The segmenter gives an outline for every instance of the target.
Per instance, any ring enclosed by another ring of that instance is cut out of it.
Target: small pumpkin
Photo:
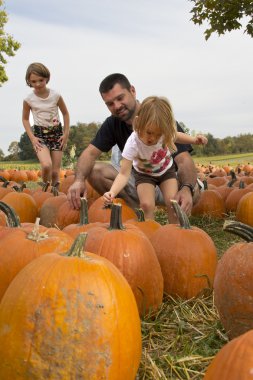
[[[141,208],[134,209],[138,218],[130,219],[126,222],[129,223],[130,223],[136,226],[149,238],[150,238],[157,229],[161,228],[161,224],[152,219],[145,219],[144,213],[142,209]]]
[[[79,223],[76,223],[70,224],[65,227],[64,227],[62,231],[68,234],[74,238],[76,238],[79,233],[83,232],[87,232],[89,229],[101,224],[101,222],[99,222],[89,223],[88,214],[88,203],[86,198],[82,197],[81,200],[80,214],[80,218]]]
[[[248,193],[244,195],[243,195],[238,204],[236,211],[236,220],[249,225],[252,226],[253,226],[253,211],[252,213],[253,207],[253,191],[252,191]]]
[[[91,223],[96,222],[108,223],[110,221],[111,213],[111,206],[104,206],[104,200],[103,196],[101,196],[94,201],[89,208],[89,220]],[[125,222],[128,220],[136,217],[136,215],[133,209],[129,207],[123,199],[119,198],[114,198],[113,203],[121,204],[122,206],[122,221]]]
[[[205,189],[202,193],[201,191],[199,199],[197,202],[192,208],[191,214],[194,216],[199,216],[208,215],[214,218],[224,218],[225,214],[225,203],[220,194],[213,190],[208,190],[205,183]],[[221,178],[225,178],[223,177],[218,177]]]

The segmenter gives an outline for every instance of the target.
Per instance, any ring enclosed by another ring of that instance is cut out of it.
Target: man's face
[[[102,93],[102,97],[111,114],[128,123],[131,124],[135,115],[137,103],[136,100],[136,95],[135,90],[133,86],[128,90],[124,88],[119,84],[115,84],[113,88],[109,91],[105,93]]]

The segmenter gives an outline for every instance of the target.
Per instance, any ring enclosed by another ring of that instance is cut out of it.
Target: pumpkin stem
[[[81,200],[80,215],[80,219],[79,226],[81,226],[89,224],[88,217],[88,208],[87,199],[83,197],[81,197],[80,202]]]
[[[48,182],[44,183],[42,185],[42,191],[45,192],[48,190],[50,183]]]
[[[176,200],[171,200],[171,203],[173,207],[179,221],[180,225],[181,228],[186,229],[191,229],[191,226],[188,218],[186,214],[181,208]]]
[[[59,194],[59,193],[58,189],[54,186],[52,186],[51,191],[51,192],[53,195],[54,196],[58,196]]]
[[[227,187],[232,187],[233,185],[237,180],[237,178],[235,173],[232,169],[230,172],[231,178],[232,179],[228,182]]]
[[[208,190],[208,185],[207,180],[203,179],[205,180],[202,181],[204,186],[204,190]]]
[[[248,242],[252,242],[253,240],[253,228],[250,226],[246,224],[240,222],[234,221],[225,221],[223,228],[224,231],[232,233],[240,237],[246,241]]]
[[[111,213],[109,230],[116,230],[114,229],[120,230],[124,230],[125,228],[122,223],[122,205],[118,203],[113,203],[111,209]]]
[[[145,222],[145,220],[144,211],[140,208],[135,208],[134,210],[137,216],[138,220],[138,222]]]
[[[20,188],[22,187],[15,185],[11,187],[13,188],[11,189],[13,189],[18,193],[20,193],[24,190]]]
[[[241,180],[239,183],[239,187],[237,188],[241,189],[244,189],[245,188],[245,184],[244,181]]]
[[[21,226],[19,217],[18,216],[13,208],[5,203],[1,201],[0,202],[0,210],[3,211],[7,218],[7,225],[10,227],[19,227]]]
[[[36,242],[47,239],[49,237],[47,233],[47,231],[43,232],[40,232],[39,229],[39,224],[40,218],[36,218],[36,219],[33,230],[27,235],[27,238],[30,240],[36,241]]]
[[[8,182],[9,184],[9,181],[5,178],[2,176],[0,176],[0,181],[5,183]]]
[[[85,254],[84,247],[87,236],[87,233],[83,232],[79,234],[74,241],[70,249],[67,253],[67,256],[72,257],[76,257],[85,258],[89,257]]]
[[[7,188],[10,183],[10,182],[6,180],[1,187],[6,188]]]

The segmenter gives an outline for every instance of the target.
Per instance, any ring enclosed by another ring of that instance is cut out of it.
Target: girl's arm
[[[121,190],[125,187],[128,182],[129,178],[131,174],[132,166],[132,161],[123,158],[121,162],[121,166],[120,171],[116,177],[112,185],[110,190],[104,194],[104,195],[105,204],[109,204],[112,203],[112,199],[116,197]]]
[[[70,122],[69,113],[64,101],[62,97],[60,96],[58,103],[58,106],[62,114],[63,118],[64,127],[64,131],[63,135],[59,140],[61,143],[61,147],[62,149],[65,145],[66,146],[69,134]]]
[[[177,132],[176,135],[176,143],[185,144],[207,145],[208,140],[205,136],[201,135],[191,136],[185,133],[179,132]]]
[[[43,147],[38,138],[33,135],[32,131],[29,119],[31,109],[29,105],[26,101],[23,101],[23,102],[22,123],[31,142],[35,151],[39,150]]]

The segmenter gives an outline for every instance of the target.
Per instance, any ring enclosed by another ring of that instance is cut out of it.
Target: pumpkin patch
[[[134,369],[130,375],[130,379],[137,380],[172,379],[177,378],[181,380],[188,379],[201,380],[203,377],[209,379],[226,379],[224,372],[218,372],[226,369],[228,375],[228,379],[233,379],[233,374],[238,379],[237,367],[244,373],[245,361],[241,362],[236,360],[241,351],[231,345],[231,349],[235,350],[235,355],[230,360],[235,363],[235,370],[230,363],[232,373],[224,366],[218,366],[217,361],[223,360],[223,356],[218,353],[229,344],[230,339],[232,344],[236,335],[240,340],[246,330],[250,333],[251,305],[249,301],[251,296],[246,291],[250,290],[250,281],[247,281],[247,289],[242,282],[243,278],[251,277],[244,268],[239,264],[231,258],[230,262],[225,264],[221,277],[225,282],[227,286],[226,291],[223,284],[217,282],[220,265],[227,255],[226,251],[232,249],[237,250],[237,247],[232,248],[238,244],[249,249],[251,243],[249,240],[245,242],[248,238],[246,232],[241,236],[229,233],[228,229],[223,229],[224,219],[230,222],[235,220],[237,209],[239,202],[233,204],[233,208],[227,207],[227,202],[231,194],[243,188],[247,188],[246,193],[251,193],[253,188],[249,168],[238,167],[230,165],[224,166],[224,170],[214,170],[210,164],[209,167],[198,167],[201,172],[199,175],[201,179],[208,179],[207,184],[208,190],[218,193],[223,200],[225,207],[221,217],[216,217],[213,213],[205,212],[201,215],[194,215],[188,216],[189,227],[184,216],[182,225],[168,225],[167,218],[162,208],[156,208],[156,221],[144,221],[141,215],[141,211],[131,210],[131,215],[125,220],[117,224],[120,228],[132,223],[140,230],[147,224],[151,230],[152,236],[162,229],[164,233],[158,240],[157,245],[167,251],[172,250],[172,257],[177,258],[176,251],[169,236],[174,229],[182,230],[182,235],[175,238],[178,247],[182,247],[182,259],[176,260],[176,264],[172,265],[172,261],[169,268],[167,277],[171,282],[180,272],[184,273],[181,278],[178,277],[176,283],[178,289],[186,289],[184,298],[183,292],[179,297],[179,291],[165,292],[162,299],[161,295],[156,307],[150,308],[144,314],[143,299],[146,306],[146,297],[143,292],[143,288],[139,286],[139,292],[142,296],[142,300],[137,300],[131,287],[132,297],[135,303],[135,309],[141,316],[141,323],[139,320],[139,337],[137,340],[139,344],[138,348],[132,346],[133,340],[129,344],[133,350],[131,355],[128,350],[127,358],[133,362],[131,362]],[[16,269],[16,265],[21,265],[17,272],[15,273],[3,292],[3,297],[0,303],[0,316],[3,315],[6,321],[11,318],[10,315],[16,316],[15,335],[20,356],[25,355],[21,347],[21,341],[27,345],[31,344],[24,337],[21,325],[25,326],[25,332],[27,332],[26,318],[28,312],[32,311],[32,303],[36,303],[34,296],[31,292],[31,289],[38,290],[38,287],[30,286],[30,290],[21,296],[27,298],[26,303],[22,297],[22,304],[26,308],[21,316],[12,310],[7,317],[7,304],[2,304],[8,291],[12,288],[12,293],[11,297],[17,296],[23,286],[25,279],[22,280],[22,285],[16,285],[14,290],[13,285],[21,273],[36,261],[45,258],[49,255],[53,257],[59,253],[44,253],[34,257],[31,261],[21,263],[25,256],[21,255],[22,241],[21,234],[24,229],[32,231],[35,223],[41,234],[48,234],[52,227],[60,233],[68,234],[71,241],[69,247],[81,231],[87,231],[86,245],[92,240],[95,248],[102,237],[102,225],[110,226],[111,209],[105,210],[101,206],[102,215],[106,215],[106,221],[91,221],[89,211],[98,196],[91,188],[87,195],[87,199],[83,201],[85,213],[79,212],[73,218],[67,209],[59,215],[60,206],[66,202],[66,196],[61,193],[53,195],[49,187],[48,192],[52,194],[42,199],[37,195],[40,202],[41,199],[40,209],[37,214],[40,218],[39,224],[36,222],[20,221],[20,216],[15,212],[13,207],[5,214],[0,207],[0,250],[5,265],[1,275],[2,280],[5,281],[5,275]],[[57,334],[54,335],[55,328],[51,327],[47,336],[42,324],[42,321],[37,318],[39,314],[35,311],[36,316],[40,330],[35,335],[30,347],[38,346],[41,351],[41,356],[33,352],[29,366],[29,370],[32,374],[32,379],[44,375],[46,372],[48,378],[55,380],[55,376],[65,379],[60,368],[64,368],[59,357],[55,354],[54,371],[54,375],[50,374],[50,369],[46,364],[49,360],[48,353],[55,349],[60,352],[61,349],[59,340],[57,340]],[[188,240],[183,233],[196,232],[197,229],[206,233],[209,237],[216,250],[215,259],[216,265],[218,256],[218,266],[213,265],[214,262],[207,264],[208,269],[213,268],[214,277],[207,272],[207,269],[201,271],[199,266],[191,278],[201,283],[201,288],[194,293],[190,294],[192,287],[191,281],[187,278],[188,273],[184,272],[184,266],[189,269],[193,269],[195,264],[200,266],[203,258],[200,253],[204,245],[204,241],[200,240],[197,245],[193,236]],[[36,189],[29,189],[29,182],[27,188],[21,179],[19,183],[18,174],[14,171],[4,173],[6,180],[0,182],[0,195],[2,188],[5,195],[10,192],[15,194],[25,192],[33,197]],[[4,370],[9,366],[8,371],[12,370],[8,364],[14,360],[15,366],[21,365],[18,358],[18,351],[5,352],[3,348],[1,355],[1,363],[3,356]],[[52,303],[49,303],[49,310],[44,302],[42,310],[45,316],[50,316],[51,320],[56,320],[60,323],[60,315],[55,312],[58,306],[54,307]],[[123,243],[123,239],[118,237],[116,240],[110,237],[113,235],[108,232],[109,236],[107,245],[106,257],[111,255],[113,247],[118,247]],[[64,369],[65,376],[83,376],[80,371],[82,366],[79,366],[79,370],[75,372],[78,365],[77,361],[70,361],[73,365],[71,371],[73,372],[66,372],[70,369]],[[77,285],[75,282],[71,291],[72,296],[69,302],[70,309],[74,314],[74,307],[77,303],[76,293]],[[15,378],[16,374],[15,372],[4,372],[0,364],[0,378]],[[134,323],[124,309],[123,315],[126,315],[124,322],[129,334],[131,334],[129,324]],[[146,263],[139,266],[138,273],[139,280],[147,274]],[[236,289],[233,306],[229,298],[234,288],[232,283],[236,283],[241,287]],[[87,253],[87,260],[102,259],[96,252]],[[77,359],[77,354],[83,355],[81,361],[87,363],[88,357],[88,353],[78,352],[73,348]],[[63,183],[65,179],[73,174],[73,172],[67,175],[67,170],[62,170],[61,181]],[[6,340],[2,340],[4,346],[13,349],[13,347],[9,347],[7,342],[14,341],[14,335]],[[115,291],[115,283],[108,279],[105,285],[111,284],[110,291]],[[241,348],[247,351],[250,344],[250,336],[248,343],[242,342]],[[89,228],[94,228],[96,224],[97,233],[89,237]],[[136,240],[133,244],[133,252],[136,253],[139,248],[139,244]],[[36,278],[37,270],[33,266],[34,276],[31,274],[33,281],[33,285],[36,284]],[[97,278],[96,271],[87,279],[91,285],[93,278]],[[221,307],[218,302],[218,286],[223,305]],[[154,265],[151,265],[153,278],[157,278]],[[250,262],[247,258],[246,262],[248,273],[251,269]],[[103,371],[103,362],[101,359],[101,366],[95,368],[97,371]],[[136,262],[140,259],[138,252],[133,258]],[[237,322],[241,328],[235,333],[235,326]],[[71,346],[64,337],[61,341],[66,345]],[[2,242],[8,243],[4,247],[4,251],[1,251],[1,246]],[[90,367],[95,367],[94,361],[89,358],[90,362]],[[32,181],[32,173],[26,173],[27,177]],[[119,340],[124,335],[115,332]],[[16,255],[12,257],[11,248],[16,251]],[[70,333],[69,327],[65,323],[64,328]],[[239,260],[241,254],[235,253],[235,257]],[[65,275],[62,276],[63,271],[57,272],[67,281]],[[107,331],[111,331],[112,325],[107,325]],[[210,372],[209,365],[214,368],[215,372]],[[235,276],[231,279],[227,277],[229,273]],[[153,288],[159,289],[153,280]],[[138,310],[136,301],[142,305]],[[16,304],[19,310],[21,307],[19,301]],[[45,269],[44,277],[50,273]],[[100,213],[99,207],[93,214]],[[115,252],[116,262],[120,259]],[[172,260],[171,257],[165,257],[167,261]],[[18,367],[21,374],[23,372],[22,367]],[[38,294],[40,298],[43,293],[41,290]],[[123,371],[122,377],[128,379]],[[66,187],[71,183],[71,177],[68,184],[66,181]],[[28,250],[26,247],[24,250],[28,256]],[[122,293],[120,289],[120,296],[123,302]],[[3,319],[0,319],[0,330]],[[249,326],[245,329],[241,329],[242,326]],[[153,232],[153,224],[157,230]],[[167,240],[162,240],[165,239],[163,235],[167,235]],[[140,341],[140,325],[141,327],[141,342]],[[245,252],[241,247],[239,252]],[[8,255],[10,261],[5,261]],[[83,313],[88,316],[86,309]],[[131,358],[132,353],[136,361]],[[40,285],[44,286],[43,279]],[[236,223],[240,225],[239,218]],[[0,270],[1,268],[1,255],[0,257]],[[235,174],[230,174],[232,169]],[[65,248],[65,253],[70,248]],[[142,358],[141,355],[141,343],[142,345]],[[225,355],[230,355],[230,350]],[[14,211],[16,218],[12,216]],[[242,301],[238,305],[238,299]],[[99,325],[103,325],[102,319]],[[44,341],[42,345],[42,337],[44,337]],[[120,358],[120,364],[124,360]],[[106,334],[103,329],[102,335]],[[213,361],[217,364],[211,365]],[[89,251],[86,246],[85,251]],[[49,287],[53,290],[53,285]],[[133,310],[130,306],[128,310]],[[30,321],[34,318],[30,316]],[[59,328],[63,330],[63,325]],[[64,357],[65,352],[61,353]],[[243,225],[247,219],[244,219]],[[186,282],[188,286],[183,285]],[[245,210],[249,209],[248,205]],[[119,380],[116,375],[115,379]],[[8,189],[6,193],[4,189]],[[246,255],[248,259],[248,251]],[[79,268],[79,264],[75,268]],[[115,311],[115,315],[119,312]],[[211,375],[215,377],[207,377]],[[101,289],[104,288],[101,284]]]

